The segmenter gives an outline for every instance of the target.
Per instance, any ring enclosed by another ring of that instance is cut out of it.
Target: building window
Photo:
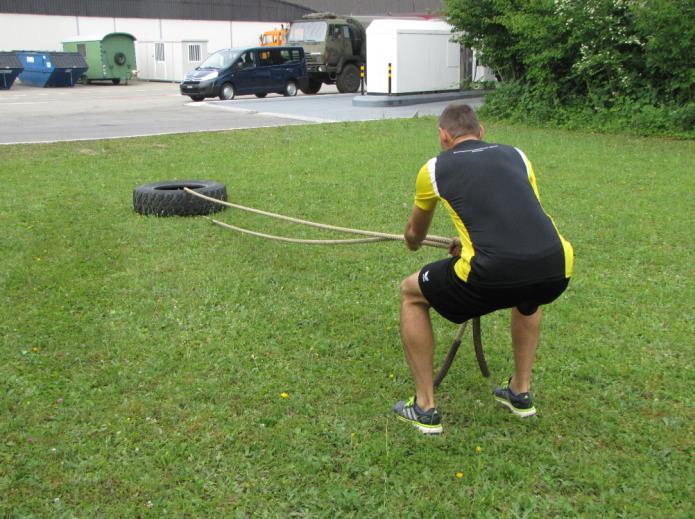
[[[81,56],[86,57],[87,53],[86,52],[86,44],[77,43],[77,51]]]
[[[164,43],[155,43],[155,61],[160,62],[164,62],[165,60],[165,50]]]
[[[201,62],[201,44],[188,44],[188,61],[193,63],[194,62]]]

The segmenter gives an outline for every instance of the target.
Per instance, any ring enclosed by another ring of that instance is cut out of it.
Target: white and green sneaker
[[[422,410],[417,404],[414,396],[408,400],[399,401],[394,405],[393,410],[399,419],[412,425],[418,429],[422,434],[440,434],[443,430],[441,423],[441,416],[435,407],[426,411]]]

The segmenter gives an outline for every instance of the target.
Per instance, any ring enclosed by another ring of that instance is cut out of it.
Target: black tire
[[[117,52],[114,57],[114,61],[117,65],[121,66],[125,64],[126,62],[126,58],[125,54],[121,52]]]
[[[304,94],[313,95],[318,93],[322,86],[322,82],[314,79],[310,79],[300,88]]]
[[[261,93],[257,93],[254,95],[258,98],[265,98],[267,95],[266,91]]]
[[[196,102],[200,102],[204,100],[205,98],[204,96],[196,95],[192,95],[188,97],[190,97],[192,101]]]
[[[120,83],[120,78],[115,78],[111,80],[113,85],[119,85]]]
[[[358,91],[360,84],[360,73],[358,69],[355,65],[350,63],[344,66],[336,81],[336,85],[339,92],[344,93],[354,93]]]
[[[297,88],[297,83],[293,80],[289,80],[285,85],[283,92],[283,95],[288,97],[292,97],[297,95],[298,87]]]
[[[184,180],[182,181],[169,181],[149,183],[135,188],[133,192],[133,205],[136,212],[144,215],[167,216],[187,216],[204,215],[223,210],[225,206],[201,199],[184,191],[184,186],[198,193],[221,200],[227,201],[227,194],[225,185],[218,182],[207,180]]]
[[[230,100],[234,99],[235,95],[235,91],[234,86],[228,82],[221,85],[219,97],[222,100]]]

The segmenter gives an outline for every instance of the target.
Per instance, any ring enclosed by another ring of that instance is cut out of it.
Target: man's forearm
[[[414,251],[418,250],[421,246],[424,236],[419,236],[413,228],[411,220],[407,225],[404,233],[404,237],[406,245],[409,250]]]

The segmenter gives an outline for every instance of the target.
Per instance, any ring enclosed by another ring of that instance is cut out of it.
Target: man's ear
[[[485,130],[482,124],[479,124],[479,139],[482,140],[483,140],[485,132]]]
[[[448,131],[442,128],[439,128],[439,134],[440,142],[441,146],[445,149],[448,149],[452,139]]]

